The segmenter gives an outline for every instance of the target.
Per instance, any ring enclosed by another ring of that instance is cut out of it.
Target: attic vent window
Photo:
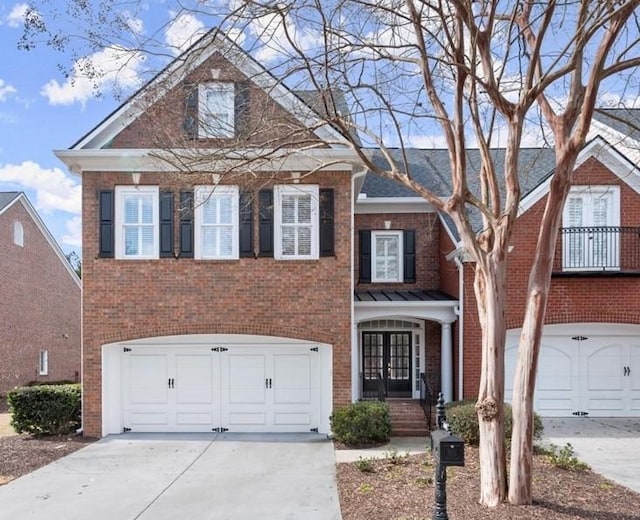
[[[17,220],[14,224],[14,244],[21,247],[24,247],[24,230],[22,224],[18,221]]]
[[[235,136],[235,88],[233,83],[214,82],[199,85],[198,100],[199,121],[198,136],[201,138],[227,138]]]

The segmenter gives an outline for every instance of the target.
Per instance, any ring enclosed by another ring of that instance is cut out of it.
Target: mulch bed
[[[465,447],[465,467],[449,468],[447,484],[447,509],[450,520],[518,520],[533,519],[558,520],[580,519],[601,520],[640,520],[640,495],[607,480],[589,471],[568,471],[554,467],[541,456],[536,456],[534,467],[534,504],[530,506],[514,506],[507,504],[491,509],[479,506],[479,466],[477,449]],[[433,460],[430,454],[410,456],[399,455],[394,458],[371,461],[374,473],[366,473],[359,470],[354,462],[338,464],[337,477],[343,520],[426,520],[432,518],[434,503],[434,472]]]
[[[0,486],[14,479],[37,469],[77,450],[96,440],[76,435],[70,436],[55,436],[38,438],[23,434],[4,437],[0,437]]]

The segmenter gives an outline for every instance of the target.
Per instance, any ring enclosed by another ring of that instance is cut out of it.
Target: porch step
[[[427,421],[423,410],[418,400],[402,399],[390,399],[386,401],[389,407],[392,427],[392,435],[397,436],[426,436],[429,432]]]

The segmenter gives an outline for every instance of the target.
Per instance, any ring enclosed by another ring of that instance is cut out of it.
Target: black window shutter
[[[99,192],[99,257],[104,258],[114,258],[114,190],[103,190]]]
[[[173,257],[174,249],[174,236],[173,225],[174,203],[174,196],[173,192],[160,192],[160,206],[159,210],[160,218],[160,225],[159,256],[162,258]]]
[[[321,257],[331,256],[335,256],[334,237],[334,189],[319,189],[320,200],[319,207],[320,212],[319,233],[319,253]]]
[[[269,189],[259,190],[259,256],[264,257],[274,257],[274,227],[273,216],[274,212],[273,197],[273,190]]]
[[[247,81],[235,83],[235,135],[242,138],[247,138],[250,132],[249,129],[249,85]]]
[[[184,85],[184,92],[185,100],[183,129],[189,139],[196,139],[198,136],[198,89],[197,85],[189,84]]]
[[[371,230],[359,230],[359,281],[363,283],[371,283]]]
[[[194,223],[193,219],[194,203],[193,191],[187,191],[185,192],[180,192],[180,257],[187,258],[193,258],[194,254],[194,250],[193,246],[194,242]]]
[[[240,192],[239,201],[239,257],[253,257],[253,197],[251,192]]]
[[[416,255],[415,234],[415,230],[405,230],[403,234],[404,242],[403,246],[404,252],[404,283],[416,283]]]

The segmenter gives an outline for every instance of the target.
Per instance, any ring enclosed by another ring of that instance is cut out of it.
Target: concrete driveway
[[[568,443],[572,445],[577,457],[591,466],[593,471],[615,482],[623,485],[635,491],[640,493],[640,418],[577,418],[543,418],[544,428],[544,441],[561,447]]]
[[[125,434],[103,439],[32,473],[0,487],[0,519],[72,520],[76,519],[107,520],[208,520],[237,520],[262,518],[272,520],[341,520],[335,476],[335,457],[332,443],[316,434]]]

